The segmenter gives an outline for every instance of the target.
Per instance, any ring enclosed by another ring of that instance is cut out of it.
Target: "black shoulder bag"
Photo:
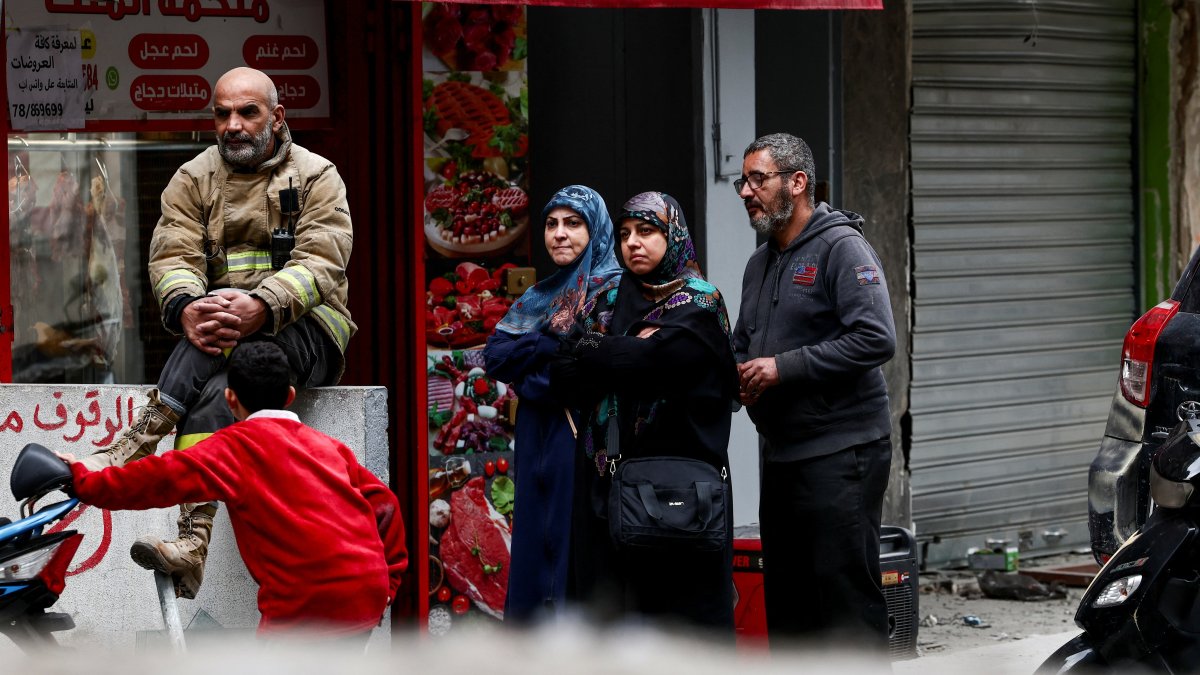
[[[607,435],[609,456],[617,458],[610,461],[611,484],[608,505],[608,520],[611,539],[618,548],[641,547],[686,549],[708,551],[724,549],[730,541],[730,493],[727,481],[728,473],[724,467],[719,471],[712,465],[701,460],[675,456],[639,457],[621,461],[616,415],[611,415],[608,424]]]

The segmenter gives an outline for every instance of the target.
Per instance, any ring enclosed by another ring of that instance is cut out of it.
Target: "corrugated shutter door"
[[[1122,337],[1135,316],[1134,277],[1133,120],[1135,104],[1135,18],[1133,2],[913,1],[913,111],[911,120],[914,299],[911,466],[914,519],[929,564],[961,559],[969,548],[996,536],[1043,552],[1087,545],[1087,469],[1098,448],[1117,377]]]

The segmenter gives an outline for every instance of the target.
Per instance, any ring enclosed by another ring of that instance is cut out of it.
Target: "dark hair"
[[[807,178],[807,186],[806,190],[810,207],[815,205],[815,189],[816,179],[814,159],[810,148],[801,138],[787,133],[775,133],[760,137],[750,144],[744,152],[744,158],[755,152],[766,149],[779,170],[798,170],[804,172]]]
[[[265,409],[281,409],[287,404],[288,390],[292,383],[292,376],[287,358],[280,346],[270,341],[256,341],[238,345],[229,356],[228,384],[246,410],[252,413]]]

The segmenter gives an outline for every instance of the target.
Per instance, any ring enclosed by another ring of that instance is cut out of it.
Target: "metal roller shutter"
[[[1001,536],[1026,550],[1047,552],[1087,545],[1087,468],[1098,447],[1115,384],[1123,335],[1135,317],[1134,274],[1133,127],[1135,104],[1135,17],[1133,0],[1102,2],[913,0],[913,108],[911,120],[914,303],[911,459],[914,519],[928,564],[959,560],[987,538]]]

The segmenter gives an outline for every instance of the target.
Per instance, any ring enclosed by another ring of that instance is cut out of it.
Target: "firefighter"
[[[269,340],[284,348],[297,388],[334,385],[344,370],[344,351],[356,328],[348,313],[346,267],[352,247],[352,227],[345,186],[333,163],[292,142],[275,84],[261,71],[240,67],[227,72],[215,83],[213,113],[217,142],[178,169],[161,195],[161,215],[151,238],[149,272],[166,330],[181,337],[135,422],[109,447],[82,460],[90,471],[119,466],[154,453],[160,440],[178,426],[175,449],[186,449],[235,421],[224,399],[228,353],[244,341]],[[204,564],[217,504],[181,504],[177,539],[165,541],[151,535],[137,539],[131,552],[138,563],[173,576],[177,596],[193,599],[202,581]]]

